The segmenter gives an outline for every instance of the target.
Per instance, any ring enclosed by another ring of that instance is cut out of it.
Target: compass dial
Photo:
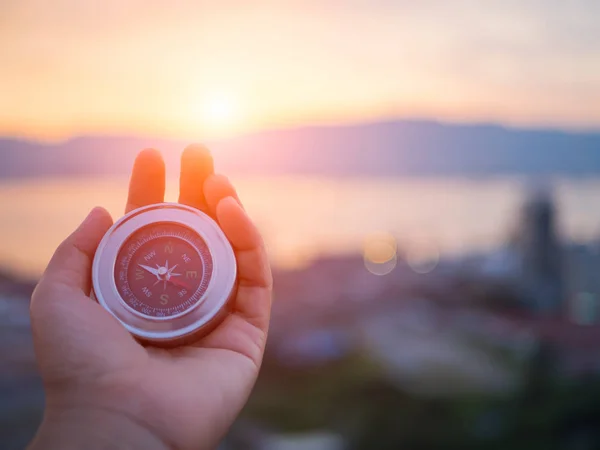
[[[137,313],[155,318],[169,318],[186,313],[201,301],[211,280],[213,269],[213,261],[207,245],[199,235],[186,227],[175,223],[157,223],[140,229],[131,235],[121,248],[117,256],[115,267],[115,285],[125,304]]]

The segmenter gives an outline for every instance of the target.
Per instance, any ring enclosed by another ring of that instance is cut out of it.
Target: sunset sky
[[[456,121],[493,121],[508,124],[550,126],[565,128],[600,128],[600,2],[596,0],[339,0],[239,1],[60,0],[0,0],[0,134],[50,140],[85,134],[147,134],[189,138],[226,135],[275,127],[378,120],[382,118],[425,117]]]

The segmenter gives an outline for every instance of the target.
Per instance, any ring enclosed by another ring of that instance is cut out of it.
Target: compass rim
[[[200,331],[208,326],[228,304],[237,284],[237,267],[235,254],[227,238],[216,222],[205,213],[195,208],[176,203],[161,203],[139,208],[125,215],[112,226],[103,238],[96,252],[92,270],[92,280],[93,290],[98,303],[121,322],[130,333],[142,340],[153,342],[167,342],[180,339]],[[133,234],[144,227],[160,223],[172,223],[187,227],[203,239],[213,260],[213,272],[205,292],[195,304],[183,312],[169,317],[154,317],[140,313],[127,305],[118,291],[114,274],[117,257],[123,246]],[[225,270],[229,266],[234,270]]]

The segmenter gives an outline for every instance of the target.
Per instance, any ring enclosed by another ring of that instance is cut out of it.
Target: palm
[[[89,282],[86,276],[82,288],[71,282],[72,274],[62,266],[52,272],[52,263],[38,289],[32,302],[32,317],[40,365],[46,385],[63,385],[66,380],[87,385],[94,394],[88,400],[94,407],[105,408],[135,419],[158,433],[162,440],[181,449],[191,446],[201,438],[205,442],[217,442],[245,403],[257,376],[265,343],[270,301],[270,273],[259,235],[231,197],[236,198],[235,191],[225,179],[212,175],[212,161],[206,151],[190,150],[183,157],[180,201],[203,210],[215,217],[234,247],[238,261],[239,287],[232,314],[208,336],[192,345],[169,350],[142,346],[109,314],[99,305],[88,298]],[[155,152],[144,152],[138,159],[133,173],[127,210],[163,201],[164,191],[164,167]],[[78,248],[82,262],[88,265],[97,242],[88,250]],[[48,301],[45,297],[70,298],[67,302]],[[68,355],[62,354],[66,344],[69,348]],[[44,303],[36,298],[44,296]],[[60,248],[55,258],[60,259]]]

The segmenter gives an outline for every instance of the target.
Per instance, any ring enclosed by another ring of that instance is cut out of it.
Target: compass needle
[[[138,264],[138,266],[150,273],[156,276],[158,276],[158,270],[148,266],[140,264]]]

